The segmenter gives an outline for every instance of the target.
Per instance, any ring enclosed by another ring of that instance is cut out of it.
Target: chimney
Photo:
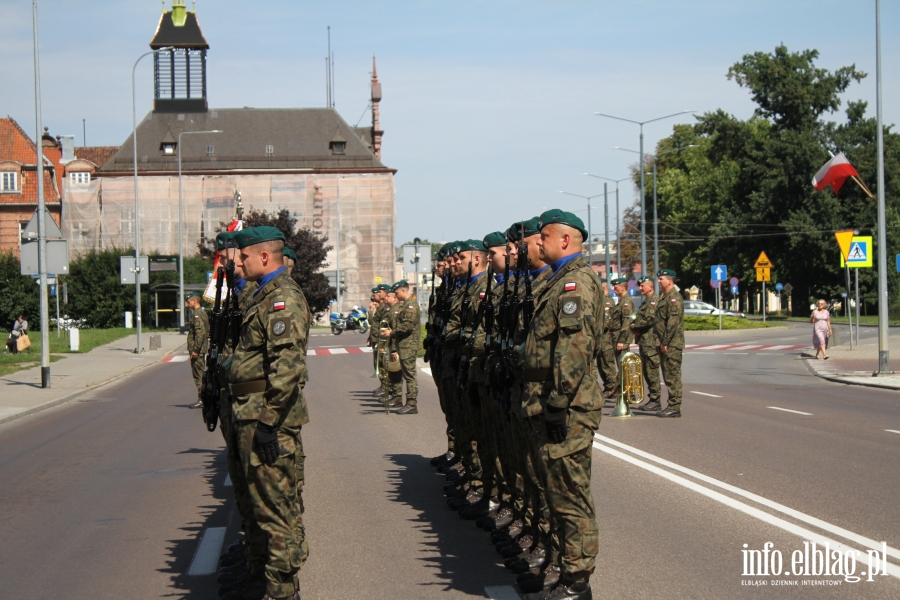
[[[61,145],[62,155],[60,161],[61,164],[67,164],[76,159],[74,151],[75,144],[73,135],[64,135],[59,137]]]
[[[372,130],[373,152],[380,161],[381,157],[381,150],[382,138],[384,131],[380,129],[379,112],[379,106],[382,96],[381,85],[377,77],[377,72],[375,58],[373,55],[373,66],[371,86],[372,118],[373,119]]]

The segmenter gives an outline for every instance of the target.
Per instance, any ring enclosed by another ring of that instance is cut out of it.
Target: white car
[[[724,316],[729,316],[741,318],[746,318],[746,314],[727,310],[721,310],[721,311],[714,306],[705,302],[699,301],[684,301],[684,315],[701,316],[718,316],[720,313]]]

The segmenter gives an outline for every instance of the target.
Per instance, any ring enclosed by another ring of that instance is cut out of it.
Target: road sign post
[[[766,322],[766,282],[770,280],[770,270],[773,266],[771,262],[764,251],[762,251],[754,264],[754,267],[757,272],[757,281],[762,283],[762,304],[763,322]]]

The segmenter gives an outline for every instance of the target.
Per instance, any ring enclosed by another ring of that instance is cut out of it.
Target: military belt
[[[524,369],[524,375],[525,381],[532,382],[537,382],[548,381],[552,379],[553,372],[551,368],[546,368],[542,369]]]
[[[238,396],[253,393],[260,393],[266,391],[267,380],[263,379],[251,381],[229,384],[229,390],[232,396]]]

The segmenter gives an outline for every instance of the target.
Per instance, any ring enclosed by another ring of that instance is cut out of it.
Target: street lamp
[[[135,353],[139,355],[142,351],[141,336],[141,311],[140,260],[139,248],[140,240],[139,195],[138,190],[138,167],[136,133],[136,107],[135,84],[135,74],[136,68],[141,59],[149,55],[171,50],[175,47],[165,47],[147,52],[138,57],[133,66],[132,73],[132,94],[133,140],[134,196],[135,240],[134,256],[135,260],[135,281],[136,309],[135,313],[137,340]]]
[[[588,237],[589,263],[592,269],[593,262],[592,259],[592,240],[591,217],[591,209],[590,202],[592,199],[600,196],[600,194],[590,196],[586,196],[565,191],[560,191],[559,193],[582,198],[587,200],[588,222]],[[608,209],[605,197],[604,205],[605,211],[606,233],[606,267],[607,277],[609,277],[609,266],[608,233]],[[606,188],[604,188],[604,198],[606,195]]]
[[[601,176],[588,173],[583,173],[583,175],[601,179],[613,182],[616,184],[616,231],[617,253],[617,273],[621,274],[622,270],[621,255],[622,257],[621,246],[620,228],[619,195],[619,183],[630,179],[630,177],[623,178],[617,180]]]
[[[657,163],[659,158],[667,154],[675,152],[679,152],[688,148],[697,147],[696,143],[682,147],[675,148],[653,155],[648,155],[654,157],[653,166],[653,227],[654,249],[654,269],[659,271],[658,219],[657,208]],[[614,149],[622,150],[627,152],[638,153],[636,151],[620,147],[614,147]],[[654,286],[658,294],[658,282],[654,281]]]
[[[221,133],[221,130],[211,130],[207,131],[184,131],[179,133],[177,145],[178,161],[179,197],[179,261],[178,265],[179,275],[179,295],[178,299],[179,315],[179,331],[184,334],[184,282],[183,259],[184,252],[183,237],[183,201],[182,178],[182,148],[181,137],[186,134],[208,134]]]
[[[640,126],[640,168],[641,220],[641,257],[642,271],[646,271],[646,224],[644,172],[643,137],[643,127],[645,124],[677,116],[697,112],[692,110],[685,110],[679,112],[641,122],[620,117],[597,112],[593,113],[596,115],[636,124]]]

